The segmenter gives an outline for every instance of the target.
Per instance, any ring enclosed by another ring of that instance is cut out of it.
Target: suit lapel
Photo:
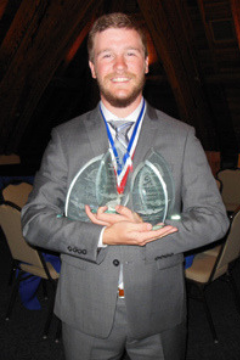
[[[136,149],[135,148],[135,153],[133,161],[133,171],[129,173],[129,175],[125,190],[125,194],[129,193],[131,184],[132,178],[135,173],[135,171],[139,164],[145,160],[146,156],[149,151],[154,145],[156,136],[158,136],[157,117],[156,111],[147,104],[147,107],[142,126]],[[131,207],[131,203],[127,205]]]
[[[108,148],[108,139],[105,124],[102,118],[102,116],[98,105],[94,110],[90,112],[84,122],[86,127],[86,129],[89,139],[90,144],[94,154],[94,156],[97,156],[107,152]]]
[[[135,154],[133,162],[134,170],[140,162],[144,160],[147,153],[153,146],[155,137],[157,136],[158,129],[157,122],[157,115],[155,110],[148,105],[147,106],[147,107],[140,134],[135,152]]]

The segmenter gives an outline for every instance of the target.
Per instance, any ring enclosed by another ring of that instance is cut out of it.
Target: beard
[[[141,75],[141,76],[132,88],[131,92],[124,96],[119,95],[112,92],[105,86],[104,85],[102,81],[100,81],[97,77],[97,82],[101,93],[104,98],[108,101],[111,106],[119,108],[123,108],[128,106],[133,103],[142,92],[145,84],[145,73]],[[114,78],[113,74],[109,74],[111,75],[108,75],[107,80],[111,79],[113,76]],[[130,77],[136,79],[136,75],[130,74]],[[127,74],[125,74],[121,76],[125,76]]]

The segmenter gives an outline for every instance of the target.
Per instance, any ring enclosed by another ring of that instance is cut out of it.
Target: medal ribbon
[[[123,194],[124,190],[130,170],[132,170],[132,163],[136,146],[137,140],[137,132],[143,119],[143,115],[145,110],[145,101],[143,98],[143,102],[141,110],[134,127],[133,130],[126,152],[123,158],[123,161],[124,165],[121,171],[117,170],[117,165],[115,169],[117,180],[117,190],[119,194]],[[118,159],[118,153],[116,148],[114,142],[109,126],[100,106],[100,110],[106,127],[108,137],[111,147],[112,151],[114,155],[115,159]]]

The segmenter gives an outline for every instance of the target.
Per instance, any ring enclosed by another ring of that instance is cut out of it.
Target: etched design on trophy
[[[135,170],[131,183],[130,196],[132,208],[145,222],[150,222],[153,226],[160,222],[163,222],[170,213],[173,207],[174,201],[174,186],[173,181],[168,164],[160,154],[152,149],[144,161]]]
[[[108,151],[105,156],[103,156],[102,160],[99,167],[97,174],[96,183],[96,193],[97,199],[99,206],[108,206],[108,212],[115,212],[115,206],[121,204],[122,204],[123,196],[118,193],[117,188],[117,181],[116,172],[113,165],[114,160],[111,151]]]
[[[73,220],[90,221],[85,212],[85,204],[89,204],[92,210],[96,211],[99,206],[98,205],[96,193],[96,183],[97,173],[99,169],[102,158],[102,154],[86,163],[84,167],[82,167],[73,180],[68,191],[65,207],[65,216]]]
[[[112,151],[108,151],[107,153],[94,158],[87,163],[85,165],[77,174],[73,180],[67,193],[65,208],[65,216],[73,220],[90,221],[85,212],[85,206],[87,203],[90,207],[92,212],[95,213],[99,206],[108,206],[108,212],[115,212],[115,206],[119,204],[125,205],[128,198],[127,194],[118,194],[116,173],[114,169]]]

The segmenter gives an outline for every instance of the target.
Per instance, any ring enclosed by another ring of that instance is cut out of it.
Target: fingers
[[[96,215],[97,218],[100,218],[102,214],[103,214],[107,211],[108,207],[106,206],[101,206],[103,207],[99,207],[97,210]]]
[[[142,220],[140,216],[136,213],[132,211],[128,208],[121,205],[119,205],[115,207],[116,211],[127,219],[131,221],[138,222],[136,223],[142,222]]]
[[[103,243],[109,245],[132,245],[143,246],[152,241],[158,240],[163,237],[178,231],[175,227],[169,225],[157,230],[152,230],[152,225],[148,223],[137,223],[126,221],[124,222],[119,222],[106,228],[103,235]]]
[[[139,246],[144,246],[148,243],[159,239],[174,233],[178,231],[179,230],[175,227],[168,225],[169,226],[165,226],[162,228],[157,230],[143,231],[139,233],[136,232],[134,235],[135,236]]]
[[[107,211],[108,207],[107,206],[99,207],[96,212],[97,213],[92,213],[91,209],[89,205],[85,205],[85,211],[89,219],[95,224],[108,226],[116,223],[128,220],[129,221],[135,221],[133,220],[133,216],[134,215],[130,216],[130,212],[132,212],[128,209],[127,211],[123,211],[122,214],[114,213],[108,213]]]
[[[143,221],[142,220],[137,214],[132,212],[131,210],[126,207],[120,205],[115,208],[116,212],[115,213],[111,213],[107,212],[107,206],[100,207],[98,208],[96,213],[94,215],[92,212],[89,206],[90,205],[85,205],[85,210],[87,215],[92,222],[96,224],[105,225],[109,225],[124,221],[130,221],[135,223],[139,223]]]
[[[94,216],[92,213],[89,205],[85,205],[85,211],[90,220],[92,220],[92,219]]]
[[[143,221],[143,220],[140,216],[140,215],[134,212],[133,215],[134,218],[136,222],[138,222],[142,223]]]
[[[136,222],[136,223],[140,223],[143,222],[142,218],[136,213],[130,210],[129,208],[120,205],[116,207],[116,211],[120,214],[124,216],[130,220]]]
[[[103,211],[106,211],[107,207],[102,207],[98,209],[96,214],[92,213],[91,209],[89,205],[85,205],[85,211],[88,217],[91,221],[93,223],[98,225],[109,226],[110,224],[109,222],[104,219],[101,218],[101,214],[105,212]]]
[[[139,234],[141,234],[145,232],[151,232],[152,226],[151,224],[145,223],[140,223],[136,224],[135,222],[127,221],[121,221],[110,226],[105,229],[103,235],[103,244],[110,245],[139,245]]]

